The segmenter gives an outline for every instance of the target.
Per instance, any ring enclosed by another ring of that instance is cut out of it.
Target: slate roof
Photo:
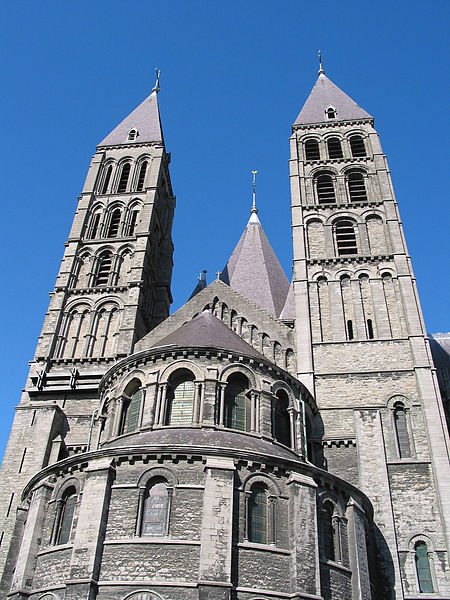
[[[209,311],[205,310],[191,320],[185,323],[167,336],[152,345],[153,348],[157,348],[171,346],[179,348],[191,347],[210,348],[215,348],[227,350],[265,360],[263,355],[257,351],[240,337]]]
[[[257,214],[253,211],[246,227],[236,247],[228,261],[220,277],[222,281],[272,315],[278,317],[283,308],[289,288],[289,282],[263,230]]]
[[[216,450],[228,450],[236,453],[237,449],[242,452],[254,453],[266,457],[272,457],[287,460],[299,460],[298,454],[286,447],[263,440],[257,437],[229,431],[211,430],[205,430],[193,428],[182,427],[158,429],[138,433],[114,440],[106,444],[107,447],[122,447],[145,446],[169,447],[179,446],[185,453],[188,447],[210,447]]]
[[[338,87],[322,72],[321,72],[309,96],[295,121],[294,125],[330,122],[325,113],[326,109],[332,105],[336,110],[336,120],[355,120],[372,118],[372,116],[363,109],[351,98]]]
[[[291,283],[289,289],[283,309],[280,315],[280,319],[284,321],[293,321],[295,318],[295,313],[294,292],[293,283]]]
[[[103,139],[99,146],[105,146],[137,143],[159,142],[163,141],[162,131],[159,112],[157,92],[153,91],[150,95],[121,122],[111,133]],[[128,132],[134,128],[139,132],[137,138],[133,141],[128,140]]]
[[[429,334],[430,346],[434,363],[437,369],[443,370],[446,369],[450,369],[450,333],[437,333],[435,334]]]

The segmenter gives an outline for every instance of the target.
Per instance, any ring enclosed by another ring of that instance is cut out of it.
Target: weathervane
[[[257,213],[258,211],[256,204],[256,177],[257,171],[255,170],[251,170],[253,178],[252,183],[252,207],[251,212],[253,213]]]
[[[155,84],[152,90],[152,92],[154,92],[158,93],[160,90],[160,69],[156,68],[155,69],[156,79]]]
[[[322,62],[322,54],[320,48],[318,51],[319,67],[318,75],[325,74],[325,73]]]

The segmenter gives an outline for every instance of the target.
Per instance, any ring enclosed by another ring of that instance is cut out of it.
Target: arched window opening
[[[137,208],[132,210],[129,216],[128,226],[127,227],[127,235],[129,236],[133,236],[135,232],[138,217],[139,213],[139,211]]]
[[[141,529],[140,535],[145,536],[151,536],[162,537],[167,535],[169,522],[170,500],[169,492],[166,481],[161,478],[157,478],[152,480],[145,490]]]
[[[316,184],[317,194],[319,204],[323,204],[334,203],[336,200],[333,179],[330,174],[322,174],[317,176],[316,180]]]
[[[104,286],[108,285],[109,279],[110,274],[112,266],[112,253],[106,252],[100,256],[99,261],[96,278],[95,286]]]
[[[350,200],[353,202],[363,202],[367,201],[367,195],[365,183],[364,179],[364,175],[360,172],[352,172],[348,174],[348,180],[347,178]]]
[[[305,143],[305,157],[307,161],[320,160],[320,153],[319,144],[317,140],[313,139],[308,139]]]
[[[134,141],[137,139],[138,133],[137,129],[133,128],[128,132],[128,141]]]
[[[118,193],[123,193],[127,191],[127,187],[130,171],[131,165],[127,161],[122,167],[120,178],[118,186]]]
[[[111,238],[113,237],[117,237],[119,229],[121,217],[121,211],[118,207],[112,211],[110,218],[108,229],[107,237]]]
[[[353,221],[346,219],[340,219],[335,224],[335,235],[337,251],[338,255],[340,256],[344,255],[357,254],[357,249],[356,236]]]
[[[101,194],[105,194],[108,192],[113,168],[110,164],[107,168],[101,190]]]
[[[75,487],[71,487],[66,490],[64,494],[57,504],[53,534],[52,535],[53,543],[57,545],[67,544],[69,542],[72,530],[73,521],[77,498]]]
[[[97,212],[92,215],[90,222],[87,234],[87,239],[95,239],[97,236],[99,228],[100,220],[100,212]]]
[[[144,186],[146,174],[148,163],[149,162],[145,161],[141,164],[138,179],[136,191],[142,191],[144,188]]]
[[[337,113],[335,108],[331,106],[327,108],[325,112],[328,119],[335,119]]]
[[[284,445],[291,447],[291,439],[290,416],[288,411],[289,405],[289,400],[285,390],[280,390],[276,394],[277,398],[272,400],[272,427],[274,439]]]
[[[420,593],[433,593],[434,589],[431,570],[430,560],[429,560],[427,544],[422,541],[418,541],[415,546],[415,559],[417,578]]]
[[[399,458],[411,458],[411,451],[408,432],[406,411],[404,405],[399,402],[394,405],[394,420]]]
[[[372,319],[367,319],[367,331],[368,339],[374,339],[374,332],[373,323]]]
[[[121,421],[119,431],[120,435],[133,432],[137,430],[139,426],[139,421],[143,396],[143,390],[139,389],[142,384],[138,381],[134,381],[125,392],[122,402],[122,410]]]
[[[334,505],[330,502],[325,502],[322,511],[322,518],[321,522],[322,526],[322,545],[324,557],[328,560],[339,561],[340,557],[339,532],[334,514]]]
[[[353,340],[354,338],[353,324],[352,320],[347,320],[347,336],[348,340]]]
[[[194,376],[189,370],[183,370],[170,379],[167,391],[167,400],[166,425],[175,425],[179,426],[192,424],[194,415],[195,387]]]
[[[250,399],[248,395],[249,383],[247,378],[243,374],[235,373],[229,377],[225,391],[224,422],[225,427],[242,431],[250,431],[251,408]]]
[[[267,544],[268,535],[267,528],[268,511],[267,502],[267,490],[264,485],[259,483],[252,486],[249,498],[248,499],[248,538],[250,542],[263,544]]]
[[[327,140],[328,154],[330,159],[339,159],[343,158],[343,155],[342,148],[340,140],[336,137],[332,137]]]
[[[362,136],[358,135],[352,135],[349,139],[352,156],[356,158],[359,157],[366,157],[366,152],[365,145]]]

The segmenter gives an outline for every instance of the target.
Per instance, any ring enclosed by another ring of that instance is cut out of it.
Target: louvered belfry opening
[[[339,159],[343,158],[343,155],[342,148],[340,140],[336,137],[332,137],[327,140],[328,154],[330,159]]]
[[[346,255],[357,254],[357,249],[356,236],[353,221],[346,219],[340,219],[335,224],[335,235],[337,250],[339,256]]]
[[[357,158],[358,157],[364,157],[367,155],[363,138],[359,135],[354,135],[349,138],[351,151],[353,157]]]
[[[121,217],[121,213],[120,209],[116,209],[112,212],[111,216],[108,231],[108,237],[117,237],[119,229],[120,221]]]
[[[130,163],[125,163],[122,168],[121,174],[117,191],[119,192],[117,193],[122,193],[126,192],[127,188],[128,180],[130,172],[130,167],[131,169]]]
[[[364,175],[360,172],[355,172],[348,173],[348,186],[350,198],[351,202],[363,202],[367,201],[367,195],[365,183],[364,179]]]
[[[96,279],[96,286],[104,286],[108,284],[109,276],[111,270],[112,264],[112,253],[105,253],[101,256]]]
[[[317,193],[319,203],[322,204],[334,203],[336,200],[333,179],[331,175],[327,173],[319,175],[316,179]]]
[[[305,142],[305,157],[307,161],[320,160],[320,153],[319,144],[316,139],[310,139]]]
[[[139,191],[143,191],[144,187],[145,180],[147,168],[147,164],[148,165],[147,161],[144,161],[141,165],[140,167],[138,180],[136,190]]]

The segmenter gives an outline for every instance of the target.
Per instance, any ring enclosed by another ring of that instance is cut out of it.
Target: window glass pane
[[[322,512],[322,536],[323,548],[325,557],[329,560],[335,560],[334,535],[334,529],[332,520],[333,516],[333,508],[330,506],[326,506]]]
[[[394,417],[397,439],[398,444],[399,454],[401,458],[406,458],[411,457],[411,453],[407,426],[406,415],[405,411],[403,407],[397,407],[394,412]]]
[[[195,385],[193,381],[185,381],[178,384],[172,392],[172,397],[169,401],[169,412],[168,425],[178,425],[191,424],[193,420],[193,414],[195,390]]]
[[[169,505],[169,497],[167,487],[164,482],[156,482],[148,490],[144,505],[141,535],[158,536],[164,536],[166,533],[166,527]]]
[[[138,424],[140,412],[143,390],[138,390],[132,395],[128,409],[127,414],[127,421],[126,432],[130,432],[134,431],[138,428]]]
[[[265,489],[258,487],[253,489],[249,501],[249,540],[258,543],[267,543],[267,497]]]
[[[417,574],[419,585],[419,591],[425,593],[434,591],[428,553],[427,545],[423,542],[419,542],[416,546],[415,558],[416,564]]]
[[[69,541],[71,532],[74,513],[76,502],[76,495],[72,494],[67,497],[65,501],[63,509],[63,513],[61,519],[60,529],[58,539],[58,544],[65,544]]]

